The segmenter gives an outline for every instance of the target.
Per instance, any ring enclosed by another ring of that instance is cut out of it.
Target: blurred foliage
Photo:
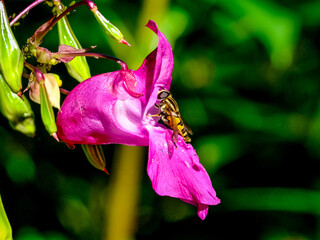
[[[4,209],[2,202],[1,195],[0,198],[0,239],[7,240],[12,240],[12,230],[9,222]]]
[[[319,50],[320,2],[315,0],[300,1],[272,0],[211,0],[189,1],[184,0],[160,1],[136,1],[96,0],[99,10],[120,29],[132,47],[124,47],[111,40],[106,39],[91,13],[85,7],[81,7],[67,17],[83,48],[97,45],[95,51],[116,56],[127,62],[130,68],[137,69],[147,54],[156,46],[156,38],[144,26],[149,18],[155,20],[172,45],[175,59],[175,64],[171,91],[178,102],[183,116],[195,132],[192,140],[202,162],[211,177],[213,185],[222,201],[220,205],[211,207],[207,219],[201,222],[197,217],[194,208],[178,200],[158,196],[153,191],[146,172],[142,172],[140,200],[137,217],[135,240],[152,239],[236,239],[240,238],[268,240],[301,240],[320,239],[320,174],[320,111]],[[37,122],[37,136],[30,139],[12,130],[5,118],[1,116],[0,139],[0,190],[3,202],[12,227],[14,238],[19,240],[34,239],[101,239],[105,232],[105,210],[112,203],[108,197],[114,184],[104,173],[95,169],[88,164],[80,147],[71,150],[49,138],[41,124]],[[30,12],[13,31],[21,46],[50,15],[50,10],[43,4]],[[88,59],[92,75],[119,69],[117,64],[104,60]],[[70,89],[78,83],[67,74],[64,65],[53,66],[52,72],[60,74],[64,88]],[[6,2],[8,14],[18,13],[32,1],[12,0]],[[53,29],[44,39],[43,46],[55,51],[58,45],[57,29]],[[108,170],[112,177],[117,161],[112,161],[114,154],[114,146],[104,146]],[[40,110],[32,103],[36,118],[40,119]],[[134,168],[130,168],[125,174],[129,176]]]

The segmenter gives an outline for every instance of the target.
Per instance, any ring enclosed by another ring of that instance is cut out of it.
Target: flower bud
[[[101,145],[91,145],[83,144],[85,145],[81,145],[84,152],[90,164],[91,164],[96,168],[105,172],[108,174],[109,174],[105,167],[106,163],[104,154]]]
[[[50,101],[51,106],[60,109],[60,92],[59,87],[61,86],[62,82],[57,74],[47,73],[49,74],[43,74],[45,78],[44,83],[45,86],[47,91],[48,97]],[[40,104],[40,83],[36,80],[35,80],[30,83],[30,87],[29,94],[31,100],[39,104]]]
[[[0,3],[0,28],[1,26],[0,33],[0,72],[3,76],[4,79],[10,88],[14,93],[18,93],[22,87],[21,79],[23,68],[23,56],[18,44],[15,38],[11,29],[3,1],[1,0]]]
[[[80,82],[81,82],[91,77],[90,70],[87,62],[85,57],[83,56],[77,56],[79,57],[75,57],[72,61],[65,63],[65,65],[70,75],[74,78]],[[68,17],[63,17],[62,19],[58,21],[58,25],[59,43],[62,44],[66,45],[71,46],[77,49],[82,49],[82,48],[71,27],[67,18]],[[63,6],[60,4],[61,5],[57,6],[57,10],[59,14],[62,12]]]
[[[41,47],[37,47],[36,50],[36,57],[38,62],[40,63],[47,64],[51,62],[52,58],[52,52],[45,48]]]
[[[93,13],[100,26],[106,34],[119,42],[130,46],[130,44],[124,39],[123,35],[117,27],[116,27],[100,13],[97,9],[97,8],[90,9]]]
[[[2,203],[1,196],[0,197],[0,239],[11,240],[12,240],[12,229],[7,217],[5,210]]]
[[[35,132],[34,115],[28,100],[24,95],[23,100],[16,94],[12,92],[4,80],[0,73],[0,111],[9,121],[10,126],[14,129],[30,137],[34,136]]]

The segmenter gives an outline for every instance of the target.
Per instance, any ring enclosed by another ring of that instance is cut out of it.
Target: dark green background
[[[83,47],[98,45],[94,51],[116,56],[127,62],[130,68],[136,69],[155,45],[150,46],[149,30],[142,28],[148,18],[156,20],[160,29],[172,44],[175,61],[171,91],[179,104],[182,114],[194,131],[192,141],[202,163],[206,168],[221,201],[220,205],[212,206],[205,222],[198,219],[195,208],[178,200],[156,195],[144,170],[143,173],[135,239],[216,239],[303,240],[320,239],[320,105],[319,57],[320,17],[320,2],[311,0],[304,1],[270,0],[228,0],[170,1],[165,9],[154,7],[148,12],[143,10],[147,1],[96,1],[101,12],[122,31],[132,47],[122,46],[106,38],[88,9],[83,5],[68,17],[73,28]],[[39,105],[33,103],[33,108],[36,116],[37,136],[31,139],[11,130],[5,118],[0,116],[0,193],[16,240],[35,239],[100,239],[103,231],[99,198],[93,198],[109,187],[109,177],[89,165],[80,147],[73,150],[55,142],[45,131],[40,119]],[[43,4],[32,10],[14,31],[21,46],[40,25],[50,18],[51,10]],[[89,59],[92,75],[117,70],[119,66],[107,60]],[[70,89],[78,83],[67,75],[63,64],[53,67],[52,72],[59,74],[66,89]],[[53,29],[44,39],[42,46],[55,52],[58,47],[57,29]],[[11,0],[6,2],[8,14],[17,13],[33,1],[21,1]],[[108,169],[112,173],[115,145],[104,146]]]

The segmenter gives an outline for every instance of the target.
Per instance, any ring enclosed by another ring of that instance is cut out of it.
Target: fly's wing
[[[176,145],[175,141],[176,142],[178,142],[178,136],[180,132],[179,127],[180,126],[178,126],[181,121],[179,116],[172,112],[170,112],[171,123],[171,127],[173,131],[173,135],[172,137],[175,144]]]
[[[189,125],[181,115],[180,116],[180,117],[188,134],[193,135],[193,132],[190,126]]]

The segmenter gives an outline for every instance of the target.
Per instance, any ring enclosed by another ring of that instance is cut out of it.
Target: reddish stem
[[[45,80],[45,78],[42,72],[38,69],[32,65],[26,62],[24,62],[24,65],[27,67],[36,74],[36,78],[39,83],[42,82],[46,81]]]
[[[58,58],[69,57],[82,56],[98,58],[102,58],[111,60],[116,62],[121,66],[121,70],[128,70],[127,64],[123,61],[115,57],[104,54],[96,53],[92,53],[87,52],[83,53],[63,53],[53,54],[54,56]]]
[[[83,0],[79,2],[78,2],[73,5],[69,7],[58,16],[56,17],[42,34],[41,36],[37,37],[37,41],[40,42],[41,42],[42,38],[48,33],[59,20],[65,16],[70,12],[76,8],[84,4],[86,4],[92,12],[93,11],[97,9],[97,8],[95,4],[92,1],[88,0]]]
[[[10,22],[10,26],[13,26],[21,17],[27,13],[33,8],[39,4],[45,1],[46,0],[37,0],[31,4],[21,12]]]
[[[62,88],[59,88],[61,93],[67,95],[71,92],[67,90]]]

